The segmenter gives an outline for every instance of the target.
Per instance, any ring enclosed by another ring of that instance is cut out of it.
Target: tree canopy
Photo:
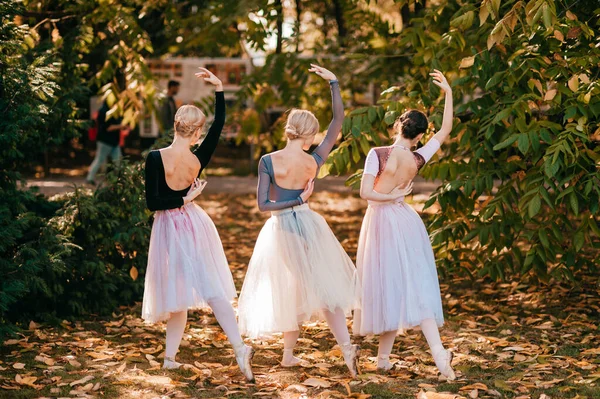
[[[0,0],[3,13],[2,40],[2,103],[12,105],[2,136],[7,154],[1,161],[14,189],[18,176],[12,172],[31,155],[76,136],[82,129],[82,109],[91,93],[101,92],[130,125],[137,121],[144,102],[150,106],[158,90],[145,60],[167,56],[207,56],[266,57],[244,81],[241,98],[253,98],[254,110],[233,114],[242,124],[242,134],[258,136],[261,131],[259,115],[273,106],[311,108],[325,124],[331,115],[327,84],[308,76],[308,64],[314,60],[337,72],[349,110],[343,128],[343,139],[320,173],[356,173],[347,182],[357,184],[364,157],[371,146],[391,143],[390,125],[405,108],[418,108],[429,114],[433,129],[441,123],[442,98],[427,74],[434,68],[444,71],[453,86],[456,118],[451,141],[424,171],[424,177],[444,181],[426,205],[439,204],[441,210],[428,223],[442,270],[457,270],[501,279],[513,274],[529,274],[545,280],[551,277],[574,278],[578,270],[595,268],[600,254],[599,203],[600,199],[599,140],[600,8],[595,0],[486,0],[482,1],[370,0],[297,1],[285,0],[194,0],[183,2],[125,0],[28,1]],[[265,147],[281,145],[281,124],[276,123],[262,143]]]

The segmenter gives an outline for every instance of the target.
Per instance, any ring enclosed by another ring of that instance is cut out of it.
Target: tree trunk
[[[333,0],[335,17],[338,28],[338,37],[341,48],[345,46],[347,30],[345,23],[344,10],[343,0]]]
[[[402,6],[401,10],[402,22],[403,27],[410,26],[411,12],[409,7],[409,3],[407,3]],[[426,0],[416,0],[414,4],[414,12],[411,14],[417,16],[422,10],[426,8]]]
[[[299,48],[301,36],[300,34],[301,20],[302,7],[301,0],[296,0],[296,45],[295,52],[297,53],[299,52]]]
[[[275,9],[277,13],[276,25],[277,27],[277,34],[276,53],[279,54],[282,52],[283,32],[283,22],[284,18],[283,13],[283,7],[282,0],[275,0]]]

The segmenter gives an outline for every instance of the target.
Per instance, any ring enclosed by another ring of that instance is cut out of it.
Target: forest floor
[[[182,370],[169,371],[161,370],[165,324],[147,325],[140,319],[140,306],[122,307],[108,317],[92,316],[54,326],[33,321],[17,336],[7,340],[0,346],[0,398],[83,397],[113,398],[416,398],[425,399],[476,398],[600,398],[600,294],[597,278],[585,278],[575,286],[557,284],[536,286],[519,282],[491,283],[470,280],[464,277],[441,275],[441,286],[446,323],[441,331],[444,344],[455,353],[454,364],[459,379],[449,382],[439,377],[421,331],[411,331],[397,337],[392,357],[395,367],[388,375],[375,371],[376,337],[353,337],[362,347],[362,374],[354,380],[350,378],[338,348],[325,323],[316,322],[304,325],[297,352],[307,362],[307,366],[288,369],[279,366],[282,348],[281,337],[249,341],[257,351],[253,361],[256,383],[246,383],[236,365],[231,347],[210,311],[192,311],[178,360],[187,364]],[[210,194],[202,196],[200,203],[213,219],[221,235],[237,288],[241,287],[254,242],[267,216],[258,212],[252,195]],[[341,243],[354,259],[365,203],[355,195],[319,191],[312,200],[312,207],[325,216]]]

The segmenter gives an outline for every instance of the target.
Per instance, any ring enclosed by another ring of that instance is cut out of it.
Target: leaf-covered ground
[[[598,327],[600,304],[598,281],[594,278],[585,279],[579,287],[569,289],[557,284],[539,287],[519,283],[489,284],[457,278],[442,279],[442,292],[447,322],[442,331],[444,343],[454,351],[458,381],[447,382],[439,378],[423,337],[417,330],[397,338],[393,354],[395,369],[389,375],[375,372],[376,337],[356,338],[362,347],[362,375],[356,380],[350,379],[335,341],[323,322],[304,325],[298,349],[298,355],[307,361],[307,367],[284,369],[278,365],[282,348],[281,337],[251,342],[258,351],[254,359],[256,384],[247,384],[238,370],[229,344],[209,310],[192,312],[178,359],[188,365],[183,370],[165,371],[160,368],[164,346],[164,325],[145,325],[140,318],[139,306],[117,308],[111,317],[91,317],[57,326],[38,325],[34,320],[23,333],[0,346],[0,398],[79,397],[124,398],[173,398],[177,397],[224,398],[431,398],[600,398],[600,343]],[[240,289],[255,239],[267,215],[257,213],[253,196],[208,195],[200,203],[213,218],[220,232],[236,282]],[[319,192],[313,199],[313,208],[325,215],[337,236],[351,256],[355,255],[364,202],[354,196]]]

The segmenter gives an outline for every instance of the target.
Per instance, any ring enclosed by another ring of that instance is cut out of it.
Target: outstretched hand
[[[223,84],[222,86],[222,81],[217,77],[212,72],[205,68],[201,67],[199,67],[200,72],[195,73],[196,78],[203,78],[205,82],[207,82],[216,86],[217,88],[222,90]]]
[[[439,87],[445,92],[447,93],[452,91],[451,87],[447,80],[441,71],[434,69],[434,72],[430,73],[430,76],[434,77],[433,78],[433,83]]]
[[[309,72],[313,72],[324,79],[331,81],[332,80],[337,80],[337,78],[335,74],[325,68],[319,66],[315,64],[311,64],[311,68],[309,68]]]

